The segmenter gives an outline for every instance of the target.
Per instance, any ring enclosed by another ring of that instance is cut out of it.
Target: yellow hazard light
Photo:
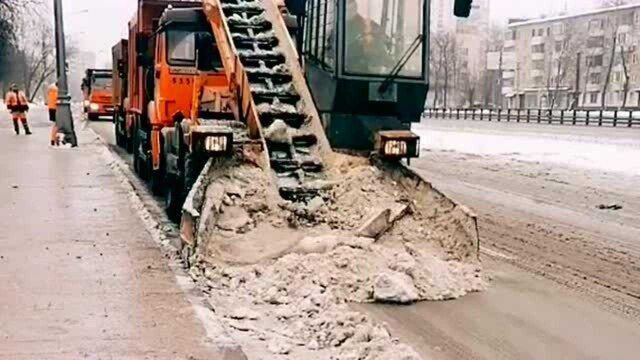
[[[228,140],[227,136],[208,136],[205,140],[205,150],[211,152],[223,152],[227,151]]]
[[[384,146],[384,155],[403,156],[407,155],[408,147],[406,141],[394,140],[388,140]]]

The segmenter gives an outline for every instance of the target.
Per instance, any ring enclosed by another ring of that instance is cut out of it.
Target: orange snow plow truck
[[[129,35],[127,51],[114,52],[114,62],[121,70],[118,75],[127,78],[117,82],[124,89],[116,89],[122,96],[122,116],[114,116],[116,133],[119,145],[132,150],[134,168],[140,177],[149,181],[154,193],[166,195],[167,212],[173,217],[178,218],[187,192],[199,174],[207,160],[212,157],[229,157],[233,152],[234,146],[252,142],[246,137],[246,127],[237,121],[232,109],[229,85],[211,27],[203,12],[201,2],[177,1],[140,0],[135,14],[129,23]]]

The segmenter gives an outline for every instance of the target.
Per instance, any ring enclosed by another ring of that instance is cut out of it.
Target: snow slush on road
[[[206,292],[217,317],[247,354],[259,354],[258,358],[323,359],[420,359],[419,355],[393,337],[385,326],[377,323],[367,316],[350,310],[349,303],[375,302],[405,305],[421,301],[453,299],[486,288],[478,259],[479,241],[476,218],[465,208],[454,202],[396,159],[389,162],[376,155],[370,158],[345,155],[332,150],[317,110],[278,9],[272,2],[205,1],[204,9],[220,42],[233,42],[238,49],[235,64],[242,63],[252,98],[248,103],[254,106],[263,152],[251,147],[237,148],[232,159],[210,159],[186,199],[181,224],[182,254],[192,276]],[[258,38],[259,33],[269,34],[268,41]],[[276,85],[283,86],[289,96],[285,96]]]
[[[374,323],[368,316],[350,311],[349,302],[374,302],[408,304],[418,301],[453,299],[485,288],[478,259],[478,241],[474,218],[463,208],[453,202],[416,176],[408,176],[409,170],[399,165],[372,164],[366,159],[333,154],[324,180],[316,186],[322,190],[318,196],[305,204],[283,200],[269,174],[242,157],[208,164],[187,201],[183,225],[184,254],[192,275],[207,292],[216,313],[247,352],[285,354],[292,358],[390,358],[388,354],[407,353],[408,359],[419,358],[407,347],[398,343],[384,326]]]

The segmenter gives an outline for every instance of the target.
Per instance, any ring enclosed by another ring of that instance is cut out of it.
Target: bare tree
[[[569,75],[574,74],[577,70],[577,54],[582,45],[576,34],[577,30],[568,23],[563,30],[563,40],[558,40],[554,45],[552,61],[547,62],[547,67],[546,71],[547,75],[546,84],[548,106],[552,111],[558,104],[558,99],[561,92],[561,88],[569,88],[567,82],[569,79]]]
[[[625,0],[601,0],[600,3],[600,7],[603,8],[613,7],[625,5],[638,2],[639,1]]]
[[[18,47],[24,58],[25,62],[22,70],[22,81],[24,85],[26,95],[30,101],[33,101],[43,83],[55,73],[55,53],[51,35],[51,27],[45,22],[35,21],[37,22],[27,22],[21,30],[26,34],[28,33],[30,39],[21,43]]]
[[[434,96],[434,107],[438,106],[441,102],[445,108],[448,106],[450,85],[452,84],[451,78],[451,74],[455,74],[457,58],[457,54],[455,46],[455,37],[449,33],[443,32],[433,36],[432,60],[431,62]]]
[[[623,71],[624,80],[623,85],[623,99],[621,107],[625,108],[627,103],[628,97],[629,86],[630,78],[629,71],[627,63],[627,57],[629,53],[626,51],[624,45],[620,43],[620,54]]]
[[[21,43],[20,36],[16,36],[19,30],[21,19],[23,19],[40,9],[42,4],[42,0],[0,0],[0,87],[6,81],[20,81],[19,73],[24,62],[24,56],[20,52],[18,48]]]
[[[16,30],[20,32],[22,41],[16,44],[19,56],[24,60],[21,66],[21,82],[24,86],[25,94],[32,103],[37,96],[45,83],[55,81],[56,65],[56,57],[52,26],[46,19],[51,15],[45,11],[42,15],[38,14],[25,18],[18,26]],[[67,59],[72,60],[77,51],[72,41],[67,40]]]
[[[476,74],[472,74],[467,71],[463,77],[461,86],[463,96],[462,101],[472,107],[476,102],[476,98],[480,89],[482,88],[482,81],[484,77],[484,73]]]
[[[608,63],[604,81],[602,85],[601,102],[601,108],[604,109],[606,108],[606,97],[607,93],[611,80],[611,75],[614,64],[616,53],[618,41],[618,21],[617,17],[613,16],[605,21],[607,21],[608,36],[611,40],[611,51],[609,55]],[[605,33],[605,41],[607,35]]]

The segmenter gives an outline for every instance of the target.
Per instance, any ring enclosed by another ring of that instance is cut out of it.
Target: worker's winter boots
[[[20,134],[20,130],[19,123],[20,125],[20,120],[13,119],[14,129],[16,133],[16,135],[19,135]],[[30,128],[27,122],[23,120],[22,122],[25,132],[26,135],[32,135],[32,133],[30,130]]]

